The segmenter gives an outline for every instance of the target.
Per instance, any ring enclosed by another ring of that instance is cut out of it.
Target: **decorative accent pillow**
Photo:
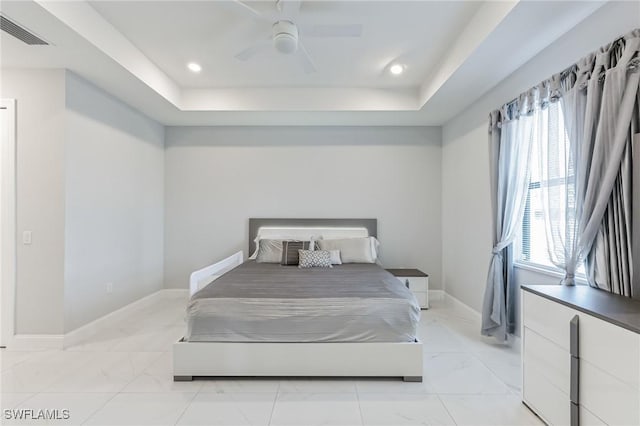
[[[342,263],[375,263],[377,256],[377,247],[379,243],[377,241],[374,237],[362,237],[364,238],[326,239],[317,241],[320,250],[339,250]]]
[[[317,250],[299,250],[299,268],[324,267],[332,268],[331,261],[330,251]]]
[[[313,241],[282,241],[282,254],[280,264],[283,265],[299,265],[299,250],[313,250]]]
[[[259,241],[257,253],[256,258],[256,263],[280,263],[282,256],[282,240],[268,239],[260,239]]]
[[[331,264],[334,265],[341,265],[342,263],[341,259],[340,250],[329,250],[330,254]]]

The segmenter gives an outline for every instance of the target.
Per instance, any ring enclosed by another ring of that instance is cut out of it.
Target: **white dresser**
[[[429,304],[428,292],[429,286],[429,278],[427,274],[417,269],[387,269],[387,271],[391,273],[407,287],[415,296],[421,309],[429,309]]]
[[[597,425],[640,426],[640,302],[584,286],[522,286],[522,370],[523,376],[522,401],[549,425]],[[575,323],[573,333],[570,323]]]

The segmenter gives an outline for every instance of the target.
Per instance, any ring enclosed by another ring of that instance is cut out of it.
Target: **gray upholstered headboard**
[[[291,226],[292,227],[333,227],[338,228],[345,227],[354,227],[366,228],[369,236],[377,237],[377,219],[358,219],[351,218],[341,219],[337,218],[327,219],[297,218],[249,218],[249,256],[255,251],[255,241],[259,228],[268,226],[275,227]]]

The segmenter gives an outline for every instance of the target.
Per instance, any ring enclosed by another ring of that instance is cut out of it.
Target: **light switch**
[[[30,245],[32,242],[32,231],[24,231],[23,234],[23,244],[28,245]]]

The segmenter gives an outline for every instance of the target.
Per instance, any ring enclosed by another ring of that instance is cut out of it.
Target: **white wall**
[[[2,69],[0,97],[16,99],[17,141],[17,233],[19,237],[17,248],[16,317],[16,332],[23,334],[60,334],[63,330],[64,246],[64,146],[65,100],[64,85],[65,74],[63,70],[46,70]],[[32,245],[21,244],[22,232],[32,230]]]
[[[69,71],[66,80],[66,198],[64,324],[65,332],[72,330],[163,287],[164,132],[164,127],[136,111]],[[113,292],[108,294],[106,290],[107,283],[113,283]]]
[[[248,251],[248,217],[356,217],[377,218],[384,265],[390,267],[417,267],[430,274],[431,288],[440,288],[441,248],[441,166],[440,129],[424,127],[168,127],[166,131],[165,176],[165,287],[186,288],[190,272],[240,250]]]
[[[607,4],[527,63],[463,112],[443,127],[443,245],[443,280],[446,291],[474,309],[481,310],[491,248],[491,215],[489,186],[488,144],[487,133],[489,112],[546,78],[570,65],[583,56],[638,26],[640,14],[640,2],[612,2]],[[548,276],[528,271],[517,271],[518,283],[539,284],[559,282]]]

